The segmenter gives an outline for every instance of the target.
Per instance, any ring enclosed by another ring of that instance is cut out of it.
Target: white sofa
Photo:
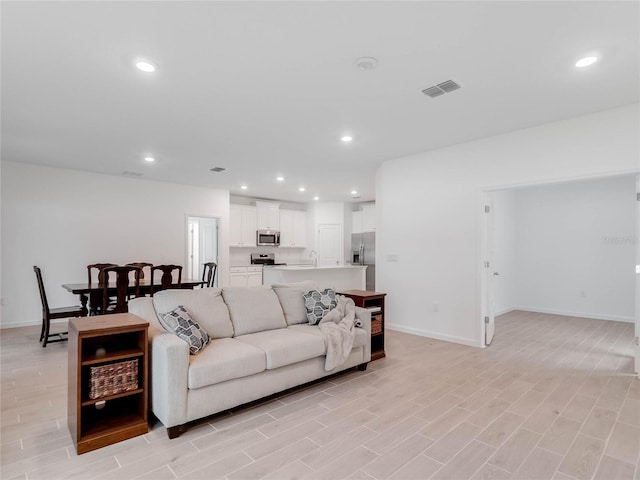
[[[234,287],[222,289],[208,288],[193,290],[167,290],[156,293],[153,297],[142,297],[129,301],[129,311],[149,321],[150,357],[151,411],[167,427],[169,438],[174,438],[184,431],[187,423],[217,413],[352,367],[364,370],[371,357],[370,328],[370,314],[366,309],[356,308],[356,318],[362,322],[362,327],[356,329],[355,341],[350,354],[344,363],[331,371],[325,371],[326,340],[320,329],[307,323],[302,293],[309,286],[292,284],[270,287]],[[174,310],[179,305],[183,306],[194,320],[208,333],[212,340],[198,355],[190,355],[188,343],[161,328],[157,315]]]

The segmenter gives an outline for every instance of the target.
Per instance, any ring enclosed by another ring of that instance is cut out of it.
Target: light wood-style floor
[[[482,479],[639,479],[640,429],[640,382],[632,374],[632,324],[517,312],[499,317],[494,345],[484,350],[388,331],[387,358],[371,363],[366,373],[352,371],[249,408],[204,421],[175,440],[167,440],[165,429],[156,424],[151,433],[77,457],[66,424],[66,344],[52,344],[43,349],[37,343],[39,328],[24,328],[1,331],[1,479],[126,479],[223,478],[229,480],[254,479]]]

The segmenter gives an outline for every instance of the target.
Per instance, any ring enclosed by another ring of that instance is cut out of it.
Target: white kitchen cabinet
[[[375,220],[376,214],[375,208],[375,204],[366,204],[362,206],[362,232],[375,232],[376,228]]]
[[[278,203],[256,201],[257,215],[257,228],[261,230],[280,230],[280,209]]]
[[[357,233],[362,233],[362,211],[355,211],[353,212],[352,213],[352,233],[356,234]]]
[[[280,210],[280,247],[293,247],[302,248],[306,247],[306,232],[307,228],[306,219],[306,212],[290,210]]]
[[[241,205],[232,205],[230,207],[230,246],[243,247],[256,247],[257,213],[256,207]]]
[[[262,266],[241,266],[239,267],[230,267],[230,286],[239,286],[243,287],[252,286],[262,286]]]

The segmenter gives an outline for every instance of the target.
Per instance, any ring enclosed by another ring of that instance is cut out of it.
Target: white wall
[[[634,213],[635,175],[593,180],[555,183],[548,185],[508,189],[491,193],[494,212],[494,264],[492,269],[500,273],[493,280],[495,315],[514,309],[631,322],[634,314],[634,273],[630,266],[634,263],[635,227]]]
[[[60,288],[62,283],[87,282],[86,265],[99,262],[112,262],[120,264],[136,261],[144,261],[156,264],[173,263],[184,265],[186,253],[186,214],[220,217],[220,285],[228,284],[229,191],[117,177],[2,161],[2,296],[3,301],[1,327],[40,324],[41,308],[33,265],[41,266],[49,302],[51,307],[78,304],[80,299]]]
[[[635,256],[635,175],[593,181],[571,182],[540,187],[526,188],[517,190],[517,288],[515,304],[518,309],[574,316],[633,322],[635,281],[633,268]]]
[[[465,344],[481,346],[484,332],[481,316],[480,296],[482,220],[485,191],[522,184],[543,183],[556,180],[640,171],[638,133],[640,128],[638,103],[627,106],[575,118],[385,162],[376,174],[377,236],[377,289],[387,293],[387,327],[404,331]],[[440,310],[434,313],[432,305],[437,302]]]

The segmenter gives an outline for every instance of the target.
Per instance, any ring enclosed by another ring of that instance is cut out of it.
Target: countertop
[[[363,265],[353,265],[347,264],[345,265],[328,265],[324,266],[304,265],[297,265],[275,266],[269,266],[270,269],[284,270],[288,271],[301,270],[313,270],[336,269],[362,269],[367,267]]]

